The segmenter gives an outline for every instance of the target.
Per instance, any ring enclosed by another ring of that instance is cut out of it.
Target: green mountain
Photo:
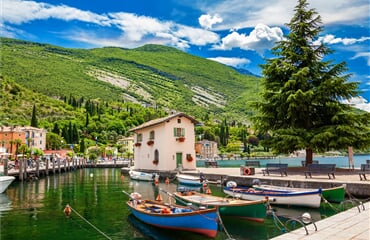
[[[39,101],[46,96],[56,99],[60,99],[72,96],[77,99],[99,99],[103,101],[128,101],[161,109],[182,111],[198,117],[210,114],[213,118],[220,119],[225,117],[238,120],[246,120],[252,113],[248,103],[258,97],[260,79],[254,76],[241,74],[235,69],[216,62],[191,55],[174,48],[151,44],[134,49],[111,47],[92,49],[73,49],[44,44],[5,38],[1,38],[1,74],[3,79],[11,79],[21,86],[43,97],[34,97]],[[61,107],[65,110],[55,111],[63,115],[67,108]],[[6,116],[11,118],[21,113],[17,112],[14,116]],[[32,98],[28,105],[32,105]],[[17,111],[22,111],[20,107]]]

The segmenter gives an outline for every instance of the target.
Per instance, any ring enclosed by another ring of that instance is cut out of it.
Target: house
[[[46,135],[47,131],[44,129],[37,128],[29,126],[19,128],[26,133],[26,145],[31,148],[36,148],[41,150],[45,150],[46,148]]]
[[[1,156],[5,156],[14,159],[15,159],[16,149],[16,141],[20,141],[20,144],[25,144],[26,142],[26,134],[20,127],[16,126],[10,126],[12,127],[5,126],[1,126],[0,129],[0,143],[2,150]]]
[[[121,139],[120,138],[117,142],[117,145],[120,146],[121,150],[119,151],[121,152],[128,158],[130,159],[134,152],[134,138],[132,137],[126,137]]]
[[[136,169],[141,170],[173,171],[179,168],[190,170],[196,169],[196,162],[194,145],[195,139],[194,125],[198,123],[194,118],[183,113],[177,113],[172,115],[150,121],[129,130],[134,133],[134,164]]]
[[[203,140],[195,143],[195,149],[197,156],[198,156],[202,159],[214,159],[218,157],[218,147],[217,142],[207,140]]]

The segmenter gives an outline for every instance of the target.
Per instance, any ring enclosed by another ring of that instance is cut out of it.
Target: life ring
[[[249,193],[254,193],[256,191],[254,189],[250,188],[246,191]]]
[[[244,168],[244,173],[243,171],[244,175],[251,175],[251,172],[250,168]]]

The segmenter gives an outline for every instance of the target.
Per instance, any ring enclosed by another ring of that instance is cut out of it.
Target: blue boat
[[[218,229],[218,217],[216,208],[206,209],[207,208],[202,208],[195,210],[185,206],[164,204],[166,203],[157,201],[136,199],[131,199],[127,204],[132,214],[142,222],[161,228],[193,232],[204,235],[212,238],[216,237]]]

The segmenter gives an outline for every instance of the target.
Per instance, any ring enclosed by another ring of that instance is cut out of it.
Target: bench
[[[302,161],[301,162],[302,166],[305,167],[306,165],[306,161],[304,160]],[[313,164],[317,164],[320,162],[317,160],[313,160],[312,162]]]
[[[245,166],[252,167],[260,167],[260,162],[258,161],[246,161],[245,164]]]
[[[272,163],[267,163],[266,166],[266,168],[261,170],[264,176],[266,175],[264,174],[270,175],[270,173],[277,172],[281,174],[282,177],[283,175],[287,176],[287,172],[288,164]]]
[[[207,160],[209,161],[205,161],[205,166],[206,168],[210,167],[217,168],[218,166],[218,165],[217,161],[213,160]]]
[[[361,164],[361,168],[359,174],[361,182],[363,180],[367,180],[366,175],[364,174],[369,173],[370,173],[370,164]],[[363,175],[363,179],[362,177]]]
[[[312,177],[312,173],[324,173],[328,175],[329,179],[331,179],[331,175],[332,175],[334,180],[335,178],[335,170],[336,164],[309,164],[306,171],[303,173],[305,173],[305,177],[310,176],[311,179]]]

